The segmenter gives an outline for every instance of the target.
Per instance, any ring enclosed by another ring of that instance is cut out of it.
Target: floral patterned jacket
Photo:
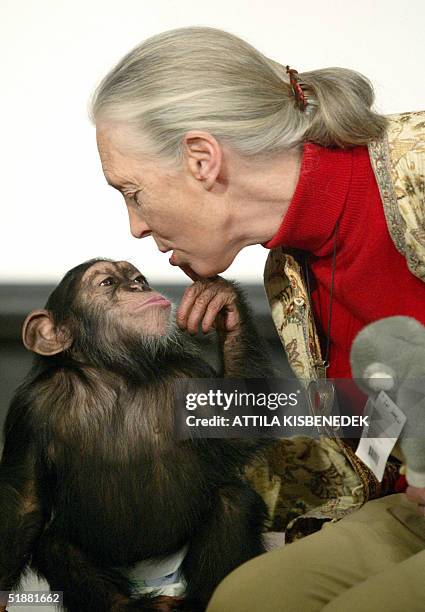
[[[389,462],[383,482],[379,483],[373,474],[355,455],[349,445],[333,432],[329,432],[329,436],[318,439],[294,438],[280,440],[271,451],[265,464],[252,470],[249,476],[268,504],[271,517],[270,530],[286,530],[288,541],[320,528],[323,522],[338,519],[357,508],[370,499],[391,492],[398,473],[398,464]],[[425,111],[389,115],[389,126],[383,138],[373,142],[368,147],[370,157],[380,192],[389,231],[396,247],[405,257],[409,270],[425,282]],[[274,322],[292,370],[303,384],[325,375],[319,341],[311,311],[301,265],[297,260],[297,251],[277,247],[270,251],[264,271],[265,288]]]

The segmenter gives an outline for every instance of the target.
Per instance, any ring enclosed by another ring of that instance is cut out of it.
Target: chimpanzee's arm
[[[195,610],[204,610],[214,590],[221,580],[235,568],[252,558],[263,553],[265,549],[262,538],[262,533],[267,516],[267,509],[263,500],[248,484],[242,482],[224,486],[217,491],[217,499],[211,510],[211,516],[204,521],[198,533],[194,534],[187,554],[183,562],[183,573],[187,581],[187,604],[194,604]]]
[[[234,331],[225,333],[220,325],[217,326],[222,350],[222,369],[221,376],[228,378],[272,378],[274,373],[265,341],[260,337],[253,320],[253,314],[242,291],[235,283],[231,283],[237,297],[236,301],[240,319],[240,326]]]
[[[22,572],[30,557],[34,543],[41,533],[46,517],[42,509],[40,501],[36,454],[32,437],[31,428],[26,417],[22,417],[12,424],[10,418],[5,427],[6,433],[2,459],[0,465],[0,590],[10,591],[18,585]]]

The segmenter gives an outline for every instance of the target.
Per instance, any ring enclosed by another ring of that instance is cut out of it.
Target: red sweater
[[[282,223],[274,237],[263,245],[267,248],[282,246],[298,248],[310,252],[310,270],[313,310],[317,326],[326,332],[328,323],[333,249],[333,232],[337,218],[339,222],[331,331],[330,364],[326,375],[331,378],[352,378],[349,357],[351,344],[359,330],[370,322],[393,315],[409,315],[425,324],[425,284],[408,270],[405,258],[397,251],[389,234],[378,187],[370,161],[367,147],[359,146],[350,150],[330,149],[309,143],[305,144],[299,180],[294,194]]]

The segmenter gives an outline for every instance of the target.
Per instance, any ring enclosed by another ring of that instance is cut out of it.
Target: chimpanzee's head
[[[171,315],[173,310],[171,302],[151,287],[143,274],[129,262],[103,259],[93,259],[70,270],[51,294],[44,309],[34,310],[26,318],[22,331],[24,345],[30,350],[41,355],[50,356],[66,351],[86,356],[96,348],[98,352],[111,355],[131,343],[138,343],[142,340],[144,346],[157,347],[165,344],[170,337],[175,336],[178,331]]]

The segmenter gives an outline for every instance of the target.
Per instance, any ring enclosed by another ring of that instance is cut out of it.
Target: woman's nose
[[[139,215],[128,209],[130,228],[131,234],[136,238],[143,238],[151,234],[151,230],[149,226],[141,219]]]

